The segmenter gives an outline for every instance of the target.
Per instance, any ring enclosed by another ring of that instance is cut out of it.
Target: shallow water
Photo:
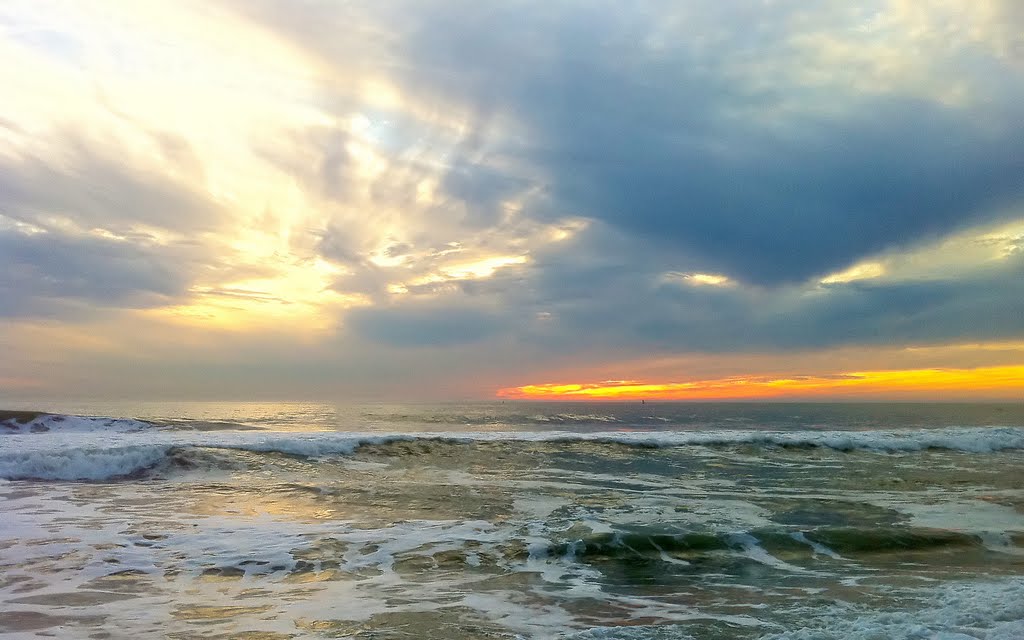
[[[44,416],[25,424],[9,422],[0,442],[0,633],[3,637],[420,638],[945,638],[1024,638],[1024,407],[1005,405],[523,405],[370,406],[198,404],[37,406],[64,413],[112,416],[122,420]]]

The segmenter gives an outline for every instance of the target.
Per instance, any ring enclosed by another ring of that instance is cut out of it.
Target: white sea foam
[[[777,558],[769,553],[761,546],[759,541],[753,536],[746,532],[738,532],[727,536],[731,543],[739,547],[743,550],[743,554],[756,562],[785,571],[796,573],[814,574],[815,572],[803,568],[786,562]]]
[[[831,558],[835,560],[843,560],[842,556],[825,546],[807,538],[803,532],[792,532],[790,535],[793,539],[798,541],[811,547],[815,555],[823,555]]]
[[[988,532],[1009,531],[1024,531],[1024,515],[1012,506],[992,502],[988,500],[966,499],[944,501],[940,504],[921,503],[904,500],[889,499],[875,501],[878,505],[909,516],[909,524],[915,527],[967,531],[981,536]]]
[[[923,594],[927,602],[921,608],[892,611],[869,610],[851,605],[837,606],[824,611],[808,611],[806,622],[799,628],[763,636],[762,640],[874,640],[882,638],[895,638],[941,640],[1019,640],[1024,637],[1024,579],[1014,578],[989,582],[964,582],[943,586]]]
[[[531,421],[544,423],[548,422],[579,423],[592,423],[596,422],[605,423],[621,422],[619,418],[610,415],[592,414],[558,413],[549,415],[539,414],[528,416]]]
[[[961,582],[934,588],[920,595],[926,600],[922,607],[890,611],[876,610],[849,604],[839,605],[823,610],[819,607],[810,608],[797,628],[760,635],[759,640],[1017,640],[1024,638],[1024,580],[1016,578],[989,582]],[[692,640],[700,635],[693,635],[688,625],[653,625],[649,626],[599,627],[561,637],[581,640]]]

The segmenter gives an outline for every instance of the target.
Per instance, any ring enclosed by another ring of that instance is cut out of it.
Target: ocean
[[[0,417],[0,638],[209,638],[507,639],[754,640],[1023,639],[1024,635],[1024,404],[471,404],[39,403],[23,406],[10,402],[3,408],[51,411]]]

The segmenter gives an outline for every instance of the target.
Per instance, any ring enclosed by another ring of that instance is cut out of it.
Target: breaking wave
[[[819,527],[799,532],[774,528],[768,528],[736,533],[686,533],[682,534],[631,532],[598,533],[574,540],[529,548],[526,552],[535,557],[563,557],[594,562],[609,561],[660,559],[670,562],[674,559],[717,551],[767,550],[773,553],[807,553],[840,559],[844,556],[873,553],[903,552],[944,548],[983,547],[983,540],[976,535],[940,529],[897,527]]]
[[[97,449],[87,448],[42,451],[38,450],[0,454],[0,478],[7,480],[89,481],[97,482],[138,479],[152,475],[172,473],[177,470],[198,469],[229,469],[240,468],[237,463],[214,452],[200,448],[169,445],[140,445],[133,446]]]
[[[362,447],[371,445],[384,446],[408,443],[448,446],[472,445],[486,443],[615,445],[639,448],[756,446],[770,447],[825,448],[841,451],[910,452],[937,449],[975,453],[985,453],[1024,448],[1024,427],[974,427],[926,430],[854,432],[836,431],[821,431],[774,432],[745,430],[702,432],[609,432],[587,433],[559,431],[527,432],[424,433],[380,434],[326,433],[276,438],[272,437],[253,442],[224,443],[216,446],[260,452],[274,452],[310,458],[351,454]],[[399,453],[411,454],[429,452],[430,448],[404,447]]]
[[[323,458],[352,455],[362,448],[373,454],[392,456],[427,456],[442,450],[446,453],[468,446],[541,447],[623,447],[639,449],[685,447],[821,448],[847,452],[901,453],[937,449],[980,454],[1024,448],[1024,427],[974,427],[876,431],[760,431],[756,430],[571,432],[559,431],[405,433],[339,432],[287,433],[242,431],[188,432],[155,428],[149,423],[131,420],[35,414],[0,422],[7,431],[0,447],[0,478],[11,480],[27,479],[100,481],[132,478],[155,472],[168,472],[182,468],[217,468],[233,464],[227,451],[283,455],[314,462]]]
[[[139,431],[152,427],[150,423],[136,420],[101,417],[77,416],[24,411],[20,412],[0,411],[0,433],[15,434],[33,434],[57,432],[64,433],[85,433],[102,432],[106,433]]]

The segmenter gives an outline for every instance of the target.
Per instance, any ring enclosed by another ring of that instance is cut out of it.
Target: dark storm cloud
[[[786,88],[787,79],[753,85],[728,73],[735,58],[761,46],[765,56],[781,55],[787,34],[758,31],[746,47],[737,32],[720,44],[719,59],[688,47],[651,50],[639,44],[657,24],[655,15],[636,14],[620,23],[621,12],[583,9],[556,16],[538,6],[531,12],[495,10],[489,6],[467,10],[468,19],[427,16],[408,43],[417,66],[410,82],[459,96],[482,109],[504,109],[518,117],[534,134],[526,159],[545,170],[559,208],[600,220],[703,259],[707,270],[725,272],[744,281],[767,284],[799,281],[846,265],[860,257],[991,219],[1024,202],[1024,84],[1004,82],[1006,75],[1020,79],[1020,72],[996,62],[976,65],[987,94],[969,106],[949,106],[899,91],[864,95],[850,91],[839,108],[766,126],[757,118],[795,100],[832,101],[822,90]],[[936,65],[949,64],[953,82],[966,70],[940,57]]]
[[[498,222],[502,215],[502,201],[522,192],[528,184],[522,179],[501,171],[482,163],[461,158],[456,160],[444,177],[442,188],[450,198],[466,204],[466,215],[463,219],[464,223],[471,227],[483,227],[492,225]]]
[[[1024,332],[1020,262],[931,281],[887,281],[820,286],[807,283],[881,251],[914,247],[959,229],[1019,215],[1024,202],[1024,81],[1012,58],[998,54],[1009,34],[1024,33],[1023,14],[1010,3],[990,3],[1004,24],[991,37],[948,38],[916,25],[917,46],[898,52],[910,75],[885,83],[867,63],[847,68],[794,46],[794,36],[828,34],[871,53],[875,41],[857,41],[880,7],[786,1],[762,4],[643,2],[625,7],[619,3],[447,2],[390,3],[345,16],[389,33],[369,46],[364,28],[347,40],[334,37],[335,13],[312,5],[283,17],[280,7],[249,4],[246,10],[322,59],[327,66],[349,64],[354,40],[373,52],[355,65],[396,80],[406,98],[425,104],[451,104],[470,113],[470,154],[450,153],[442,187],[449,199],[486,217],[502,199],[531,186],[521,175],[539,176],[545,206],[527,208],[523,214],[545,220],[567,214],[599,221],[580,241],[533,252],[531,265],[502,269],[493,278],[446,284],[450,296],[434,302],[426,322],[400,320],[406,312],[418,316],[416,294],[440,295],[436,288],[410,289],[410,298],[362,315],[351,327],[357,334],[398,345],[447,343],[467,309],[513,308],[515,339],[569,352],[613,343],[669,349],[730,351],[1014,337]],[[663,280],[667,271],[729,274],[739,287],[697,287]],[[503,137],[489,128],[502,117],[515,122],[520,136]],[[968,86],[964,99],[939,99],[940,94]],[[477,161],[486,140],[492,162]],[[466,333],[468,341],[486,338],[480,331]],[[497,326],[489,314],[479,327]],[[518,176],[507,166],[529,167]],[[540,313],[545,322],[525,322]]]
[[[685,351],[734,352],[824,348],[845,345],[884,346],[1019,338],[1024,330],[1024,257],[1020,252],[982,269],[925,280],[861,281],[823,285],[766,287],[696,285],[666,271],[681,264],[677,257],[609,228],[598,227],[580,234],[567,245],[536,252],[530,264],[500,269],[492,278],[448,283],[443,298],[434,290],[425,290],[427,305],[413,288],[390,307],[363,311],[349,328],[357,337],[393,345],[443,346],[463,342],[508,341],[530,350],[539,347],[549,355],[610,351],[641,354]],[[485,310],[503,308],[501,315]]]
[[[597,251],[580,248],[572,258],[542,256],[528,273],[510,274],[487,284],[491,291],[475,291],[479,296],[503,295],[511,306],[552,314],[539,333],[536,327],[524,328],[523,340],[540,340],[553,349],[575,350],[611,344],[648,351],[672,350],[729,352],[828,347],[839,345],[887,345],[1017,338],[1024,332],[1024,258],[1017,254],[985,269],[928,280],[862,281],[839,284],[784,287],[698,286],[657,271],[665,266],[664,256],[633,253],[638,247],[623,243],[622,250],[635,258],[622,261],[632,267],[628,272]]]
[[[1024,203],[1024,87],[1019,69],[996,57],[981,42],[952,45],[933,37],[934,51],[906,51],[903,56],[949,88],[967,80],[978,94],[962,104],[946,104],[899,87],[868,91],[833,85],[815,87],[797,77],[801,72],[847,74],[847,69],[816,68],[792,44],[793,35],[830,31],[849,36],[875,15],[869,7],[853,9],[844,3],[819,3],[812,11],[799,2],[711,6],[705,3],[644,2],[625,8],[620,3],[475,3],[447,1],[398,3],[360,12],[358,19],[388,29],[392,35],[357,67],[376,65],[418,100],[469,106],[481,130],[499,112],[521,123],[530,134],[528,141],[503,141],[505,153],[545,174],[554,210],[591,217],[703,260],[705,270],[724,272],[744,281],[769,285],[798,281],[840,268],[866,255],[993,219]],[[309,4],[301,13],[265,5],[246,8],[331,64],[350,65],[352,44],[329,28],[341,15]],[[454,159],[443,186],[474,211],[492,211],[495,199],[514,183],[491,168]],[[775,116],[794,107],[806,108],[803,116]],[[1003,20],[1021,20],[1021,12],[1003,10]],[[749,70],[764,67],[765,78]],[[365,28],[353,34],[361,43]]]
[[[656,314],[649,314],[630,325],[636,339],[655,345],[670,345],[697,350],[728,351],[830,347],[837,345],[889,345],[1012,338],[1021,335],[1024,313],[1024,270],[1019,267],[959,280],[878,284],[850,283],[825,287],[818,291],[781,295],[778,300],[767,299],[765,295],[735,290],[708,292],[691,290],[676,296]]]
[[[557,193],[570,202],[582,203],[591,215],[701,256],[709,270],[725,272],[744,281],[767,284],[801,280],[843,266],[860,257],[991,218],[1024,196],[1024,136],[1008,143],[971,132],[974,124],[927,105],[901,101],[867,106],[872,115],[860,121],[824,126],[811,124],[802,145],[796,146],[789,140],[750,140],[747,148],[726,158],[715,153],[709,144],[665,144],[659,136],[626,130],[607,134],[621,141],[588,162],[557,161],[552,167]],[[558,142],[567,150],[585,149],[603,131],[616,127],[606,122],[589,135],[577,129]]]

